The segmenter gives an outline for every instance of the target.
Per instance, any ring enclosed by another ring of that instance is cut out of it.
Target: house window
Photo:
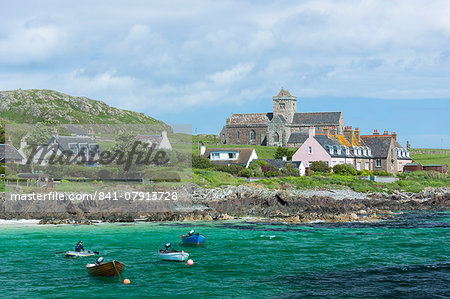
[[[344,161],[340,161],[339,164],[344,164]]]
[[[337,163],[337,161],[332,161],[332,166],[335,166]]]
[[[236,157],[236,153],[228,153],[228,158],[231,159],[235,159]]]
[[[376,159],[376,167],[381,167],[381,159]]]
[[[241,132],[237,131],[237,138],[239,141],[240,137],[240,133]]]
[[[275,131],[273,138],[274,136],[274,142],[279,142],[279,134],[276,132]]]
[[[357,162],[357,169],[358,171],[361,170],[361,162]]]
[[[213,160],[218,160],[220,156],[220,154],[218,153],[212,153],[211,158]]]
[[[369,170],[369,162],[365,162],[365,169]]]
[[[286,107],[285,108],[285,103],[280,103],[279,106],[280,109],[285,109]]]
[[[334,154],[334,149],[331,145],[330,150],[330,154]]]
[[[399,162],[398,170],[401,171],[402,171],[402,165],[403,167],[402,162]]]
[[[255,140],[256,138],[256,132],[253,130],[251,130],[250,135],[250,140]]]
[[[308,149],[308,153],[311,154],[312,154],[312,146],[309,146]]]

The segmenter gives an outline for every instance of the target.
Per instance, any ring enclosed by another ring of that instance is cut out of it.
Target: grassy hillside
[[[448,149],[411,149],[411,156],[415,161],[420,163],[423,164],[445,164],[450,165],[450,150]]]
[[[61,123],[98,124],[159,124],[164,125],[164,123],[144,114],[120,109],[112,107],[101,101],[94,100],[84,97],[76,97],[52,90],[41,90],[37,89],[27,90],[20,90],[0,91],[0,118],[8,120],[14,123],[34,123],[51,120],[55,120]]]

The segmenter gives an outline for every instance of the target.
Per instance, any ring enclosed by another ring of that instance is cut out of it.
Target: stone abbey
[[[302,113],[297,112],[297,97],[290,94],[287,90],[281,89],[277,96],[273,96],[273,112],[263,113],[233,114],[226,120],[226,124],[223,128],[220,134],[220,140],[222,144],[238,144],[261,145],[291,147],[298,147],[307,139],[309,127],[314,126],[317,132],[323,132],[324,129],[330,128],[331,133],[338,134],[343,134],[345,124],[342,112],[324,112]]]

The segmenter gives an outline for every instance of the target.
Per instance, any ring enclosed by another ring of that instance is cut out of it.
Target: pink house
[[[292,157],[292,161],[302,161],[306,168],[310,166],[310,162],[317,161],[325,161],[331,167],[332,167],[338,164],[355,164],[355,157],[353,153],[354,149],[345,145],[344,143],[340,142],[340,138],[332,138],[327,134],[321,134],[315,135],[315,127],[309,127],[309,136]],[[361,154],[366,155],[368,159],[372,156],[369,148],[367,151],[361,151]],[[362,168],[370,169],[368,165],[362,164],[364,165],[358,165]],[[340,136],[341,139],[345,137]]]

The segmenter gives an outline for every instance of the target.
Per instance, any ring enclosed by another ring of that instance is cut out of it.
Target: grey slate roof
[[[327,149],[327,151],[331,157],[353,157],[350,152],[347,156],[346,151],[342,149],[343,145],[339,142],[336,140],[332,139],[325,135],[315,135],[314,137],[325,150],[327,146],[335,146],[341,149],[340,154],[338,151],[334,151],[332,155]]]
[[[71,134],[83,136],[88,136],[88,133],[82,128],[72,125],[63,125]]]
[[[86,143],[90,149],[90,150],[94,150],[97,148],[98,153],[102,153],[102,150],[96,141],[89,137],[66,136],[60,136],[56,137],[54,135],[50,140],[48,144],[49,144],[54,140],[56,139],[56,141],[59,147],[62,151],[73,151],[74,147],[81,148],[85,146]]]
[[[388,153],[392,139],[392,137],[383,136],[373,137],[361,136],[361,138],[367,146],[371,148],[372,154],[374,158],[386,158],[388,155]]]
[[[150,143],[153,145],[159,145],[161,142],[163,138],[161,135],[138,135],[137,134],[136,139],[142,142],[149,143]]]
[[[295,113],[293,119],[293,123],[296,124],[319,125],[324,124],[330,124],[339,123],[339,121],[342,115],[342,112],[316,112],[312,113]]]
[[[245,114],[232,114],[230,118],[230,124],[265,124],[272,120],[273,116],[273,113],[249,113]]]
[[[4,163],[5,162],[11,162],[22,161],[24,158],[18,151],[15,147],[8,144],[0,144],[0,162]]]
[[[306,133],[296,132],[292,132],[290,136],[288,142],[289,143],[304,143],[308,137],[309,135]]]
[[[283,168],[286,164],[286,163],[290,163],[288,161],[284,161],[281,159],[256,159],[252,161],[251,164],[255,163],[257,161],[264,161],[268,163],[270,165],[279,169]]]

